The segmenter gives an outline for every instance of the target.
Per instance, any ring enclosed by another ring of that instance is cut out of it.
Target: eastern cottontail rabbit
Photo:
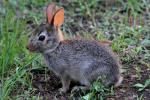
[[[29,43],[27,47],[30,51],[34,52],[38,52],[42,54],[43,54],[45,60],[48,67],[53,71],[61,78],[63,87],[62,86],[62,91],[65,92],[69,89],[70,80],[74,80],[79,82],[83,85],[88,86],[95,80],[99,77],[104,76],[106,77],[101,81],[107,86],[109,85],[113,85],[117,86],[121,83],[122,79],[121,75],[120,74],[120,65],[118,61],[116,59],[113,54],[102,45],[99,42],[92,40],[75,39],[71,40],[64,40],[61,32],[60,31],[60,26],[62,25],[64,18],[64,10],[63,8],[57,9],[56,8],[55,4],[50,4],[47,8],[47,23],[39,26],[32,35],[29,40]]]

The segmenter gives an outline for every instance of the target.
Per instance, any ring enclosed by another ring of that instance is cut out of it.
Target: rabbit
[[[111,86],[112,85],[116,86],[116,87],[120,85],[123,79],[122,75],[121,74],[121,65],[117,59],[112,51],[108,49],[103,45],[97,41],[95,40],[75,39],[65,40],[62,33],[60,29],[60,27],[63,23],[64,19],[64,9],[62,8],[56,9],[56,5],[52,3],[53,4],[49,4],[46,10],[47,22],[44,24],[39,25],[35,30],[29,39],[29,41],[27,45],[27,49],[32,52],[41,53],[44,57],[46,64],[54,73],[60,77],[62,84],[62,88],[59,90],[65,93],[69,90],[70,81],[72,80],[80,82],[80,84],[85,86],[86,87],[90,87],[90,85],[99,77],[101,77],[106,76],[104,77],[106,78],[102,79],[102,83],[107,86]]]

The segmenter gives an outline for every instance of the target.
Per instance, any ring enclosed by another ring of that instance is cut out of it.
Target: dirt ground
[[[124,75],[124,79],[122,85],[119,87],[114,89],[115,93],[115,95],[113,96],[109,96],[108,95],[107,100],[139,100],[137,99],[139,96],[139,99],[142,94],[144,99],[145,100],[149,100],[150,96],[150,87],[141,92],[137,92],[137,89],[133,87],[133,85],[139,82],[140,83],[144,83],[145,81],[149,76],[150,72],[145,65],[141,65],[139,66],[143,66],[142,69],[141,73],[140,71],[141,76],[140,80],[136,74],[136,71],[134,65],[136,64],[130,64],[127,69],[126,71],[127,72],[122,75]],[[70,99],[70,93],[64,94],[65,95],[60,95],[58,89],[61,88],[61,83],[58,77],[54,75],[55,74],[50,71],[46,72],[47,73],[46,79],[45,76],[45,71],[43,70],[32,70],[31,72],[33,76],[33,85],[36,90],[35,94],[40,95],[43,99],[47,99],[49,100],[57,98],[58,99],[62,100],[66,100]],[[74,83],[71,83],[71,87],[76,86],[74,85],[78,85]]]

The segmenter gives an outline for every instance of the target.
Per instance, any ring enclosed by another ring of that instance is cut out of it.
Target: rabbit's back
[[[107,64],[108,65],[114,65],[116,64],[116,60],[115,59],[112,55],[108,50],[107,47],[100,45],[101,44],[97,41],[89,40],[66,40],[68,41],[63,41],[60,45],[60,49],[59,49],[62,55],[61,55],[63,59],[67,59],[67,57],[69,61],[69,59],[72,60],[68,62],[72,63],[76,63],[76,61],[96,61]]]

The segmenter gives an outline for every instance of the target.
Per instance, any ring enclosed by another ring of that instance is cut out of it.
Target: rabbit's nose
[[[34,45],[31,43],[29,43],[26,47],[30,52],[31,50],[31,52],[36,50],[37,49],[36,45]]]

